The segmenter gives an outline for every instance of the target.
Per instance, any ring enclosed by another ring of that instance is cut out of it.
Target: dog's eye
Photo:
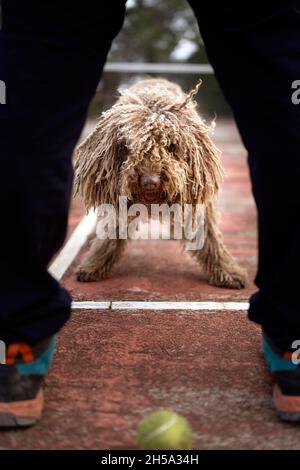
[[[124,147],[120,153],[120,158],[123,164],[127,159],[128,157],[128,154],[125,147]]]
[[[170,144],[167,149],[168,152],[170,153],[174,153],[176,149],[176,145],[174,144]]]

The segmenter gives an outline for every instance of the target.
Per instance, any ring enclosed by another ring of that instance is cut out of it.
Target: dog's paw
[[[248,280],[248,276],[246,271],[242,268],[238,266],[233,266],[230,270],[220,269],[216,269],[211,276],[209,280],[209,284],[219,287],[223,287],[233,289],[241,289],[246,287]]]
[[[76,277],[77,281],[82,282],[89,282],[98,281],[104,279],[108,277],[107,273],[105,273],[98,269],[96,270],[90,270],[84,267],[79,267],[79,268],[76,273]]]

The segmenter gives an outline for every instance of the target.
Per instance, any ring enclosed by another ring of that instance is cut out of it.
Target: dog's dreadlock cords
[[[195,87],[188,93],[183,102],[179,103],[180,104],[176,104],[171,108],[178,110],[182,109],[184,107],[193,100],[193,99],[197,94],[203,82],[202,83],[202,79],[199,79],[199,80]]]

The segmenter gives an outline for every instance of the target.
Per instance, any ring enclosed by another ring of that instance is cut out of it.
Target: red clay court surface
[[[245,311],[141,310],[83,310],[77,309],[61,333],[53,367],[47,379],[45,389],[46,405],[42,421],[35,428],[7,432],[0,435],[0,449],[132,449],[135,445],[135,431],[140,420],[148,413],[161,408],[170,408],[186,416],[194,429],[194,449],[300,449],[300,427],[279,422],[273,413],[271,397],[271,382],[262,359],[259,328],[247,320]],[[215,288],[208,285],[195,264],[175,241],[136,241],[130,243],[125,257],[110,280],[88,284],[76,283],[74,272],[82,256],[84,248],[63,278],[63,283],[71,292],[75,301],[175,301],[246,302],[254,287],[252,281],[247,289],[239,291]],[[256,269],[256,218],[246,163],[246,156],[233,124],[225,121],[217,126],[216,140],[223,151],[223,161],[227,176],[220,199],[222,229],[227,246],[247,269],[252,280]],[[75,201],[70,220],[70,234],[84,213],[79,203]]]

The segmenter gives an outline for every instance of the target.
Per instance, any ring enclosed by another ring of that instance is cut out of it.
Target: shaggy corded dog
[[[103,113],[97,126],[77,149],[75,165],[75,194],[80,194],[87,209],[96,209],[102,204],[112,204],[117,208],[119,195],[127,196],[129,205],[137,202],[147,205],[165,203],[171,205],[175,203],[196,205],[201,204],[205,205],[204,245],[201,249],[189,251],[208,275],[210,284],[231,288],[241,288],[245,286],[247,277],[245,272],[230,255],[223,243],[217,220],[216,199],[222,177],[222,171],[219,152],[208,135],[212,127],[206,125],[196,110],[196,102],[192,99],[198,90],[200,83],[189,94],[185,94],[180,87],[164,79],[146,79],[121,92],[118,100],[111,109]],[[126,239],[110,239],[100,240],[96,236],[87,255],[77,273],[78,281],[95,281],[109,277],[115,264],[120,258],[125,246]]]

